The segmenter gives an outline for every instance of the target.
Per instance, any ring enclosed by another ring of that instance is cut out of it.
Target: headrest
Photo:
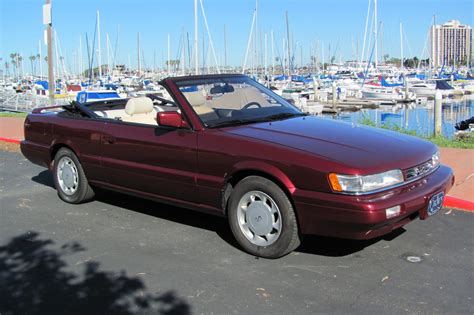
[[[141,97],[137,98],[130,98],[127,102],[125,108],[125,112],[129,115],[140,114],[149,113],[153,111],[153,102],[150,98],[146,97]]]
[[[202,92],[201,91],[197,91],[195,92],[189,92],[183,93],[187,99],[191,106],[196,107],[204,105],[206,102],[206,98]]]

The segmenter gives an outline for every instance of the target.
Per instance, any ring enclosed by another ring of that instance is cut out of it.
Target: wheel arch
[[[293,200],[292,195],[295,190],[295,186],[289,177],[281,170],[275,166],[260,162],[244,162],[235,166],[233,170],[226,176],[222,196],[222,207],[225,215],[227,215],[227,207],[230,196],[234,187],[243,179],[250,176],[259,176],[267,179],[278,185],[286,195],[294,207],[295,206]]]
[[[62,148],[66,148],[70,150],[79,158],[78,153],[73,147],[73,146],[67,143],[63,142],[55,142],[51,145],[50,150],[50,158],[49,169],[51,170],[53,166],[55,157],[58,151]]]

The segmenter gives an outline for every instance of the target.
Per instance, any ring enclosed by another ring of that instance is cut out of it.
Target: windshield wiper
[[[262,117],[262,121],[274,121],[286,119],[295,117],[299,117],[308,116],[308,114],[304,113],[278,113],[280,114],[276,114],[264,117],[263,119]]]
[[[258,122],[254,120],[248,120],[236,119],[232,119],[234,120],[230,120],[214,123],[216,124],[209,125],[210,128],[220,127],[224,126],[228,126],[239,125],[249,123]]]

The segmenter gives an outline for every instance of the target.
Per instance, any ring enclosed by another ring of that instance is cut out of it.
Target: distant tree
[[[398,58],[391,57],[387,62],[388,64],[399,65],[400,65],[400,59]]]
[[[35,65],[34,67],[35,63],[36,57],[35,55],[33,55],[29,56],[29,57],[31,68],[31,72],[33,76],[35,73]]]
[[[13,73],[14,77],[18,76],[17,75],[18,58],[18,53],[10,53],[11,63],[13,67]]]
[[[7,60],[4,64],[5,71],[5,75],[9,76],[10,73],[9,72],[10,64]]]
[[[410,68],[414,68],[418,67],[419,59],[415,56],[416,57],[405,59],[404,62],[404,67]]]
[[[17,59],[17,66],[19,70],[19,74],[21,77],[22,73],[22,69],[23,70],[21,66],[22,66],[23,57],[22,56],[18,54]]]

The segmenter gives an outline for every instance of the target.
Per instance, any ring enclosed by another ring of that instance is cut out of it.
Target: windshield
[[[178,87],[194,110],[206,126],[211,128],[215,127],[265,121],[284,119],[304,115],[301,111],[265,87],[245,76],[237,76],[235,77],[221,77],[190,80],[177,82]]]

